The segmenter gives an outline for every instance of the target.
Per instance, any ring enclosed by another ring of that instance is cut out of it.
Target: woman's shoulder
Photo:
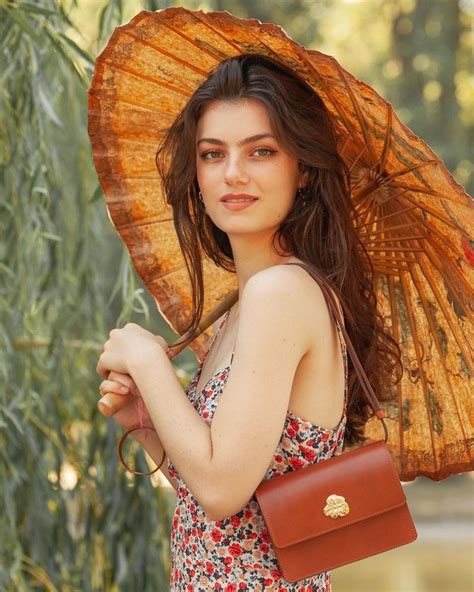
[[[319,284],[306,269],[299,265],[278,264],[259,271],[252,275],[247,284],[255,299],[267,295],[278,298],[279,295],[288,294],[292,296],[288,299],[282,297],[281,301],[297,307],[303,317],[309,313],[319,312],[323,317],[327,315],[329,311],[323,291]],[[342,317],[343,313],[339,297],[333,289],[333,294]]]
[[[299,265],[290,265],[283,263],[268,267],[258,271],[250,277],[246,285],[258,286],[259,289],[263,291],[276,292],[281,289],[286,292],[290,292],[296,297],[305,295],[307,291],[323,294],[318,282],[312,277],[306,269]]]

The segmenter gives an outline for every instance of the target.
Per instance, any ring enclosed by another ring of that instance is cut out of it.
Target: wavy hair
[[[207,105],[214,100],[231,101],[246,98],[258,100],[265,106],[275,136],[285,150],[299,160],[300,170],[308,173],[308,181],[303,193],[298,192],[291,209],[271,239],[275,248],[283,240],[288,251],[317,269],[338,296],[344,312],[346,330],[380,402],[393,398],[391,383],[397,384],[403,373],[400,348],[390,334],[384,330],[383,318],[377,309],[377,300],[374,287],[374,270],[369,257],[355,230],[354,221],[357,215],[350,196],[350,173],[337,148],[336,135],[330,115],[317,92],[289,68],[273,59],[259,54],[244,54],[221,61],[197,89],[166,132],[156,154],[156,162],[166,201],[172,208],[175,228],[191,281],[193,302],[192,315],[187,330],[197,330],[203,311],[204,294],[202,252],[218,266],[230,272],[236,272],[229,237],[211,221],[198,197],[199,190],[196,172],[196,132],[199,119]],[[364,392],[348,355],[349,373],[347,416],[344,445],[357,445],[365,442],[364,427],[371,414]]]

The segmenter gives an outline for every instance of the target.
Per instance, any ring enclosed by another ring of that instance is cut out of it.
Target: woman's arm
[[[198,413],[184,392],[163,348],[151,348],[142,355],[131,357],[126,367],[142,396],[152,422],[170,459],[188,488],[211,520],[217,520],[236,513],[247,503],[265,474],[282,434],[296,368],[313,341],[314,324],[309,325],[307,318],[309,304],[314,313],[314,282],[297,270],[284,266],[275,266],[257,273],[248,280],[243,291],[233,367],[210,425]],[[321,321],[328,315],[322,292],[318,287],[322,314]],[[324,323],[317,320],[315,325],[325,327]]]
[[[157,433],[149,430],[138,430],[130,434],[130,437],[134,438],[144,449],[156,464],[157,466],[163,457],[163,447]],[[168,458],[166,456],[161,466],[160,470],[165,476],[168,481],[177,492],[177,481],[170,475],[167,466]]]

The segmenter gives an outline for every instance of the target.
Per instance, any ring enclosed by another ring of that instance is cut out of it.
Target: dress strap
[[[212,338],[211,339],[207,352],[206,352],[202,361],[201,366],[203,366],[206,359],[216,339],[225,323],[226,322],[230,312],[229,308],[224,315],[219,325]]]

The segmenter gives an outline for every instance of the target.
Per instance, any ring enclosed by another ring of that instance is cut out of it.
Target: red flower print
[[[282,572],[278,569],[271,569],[270,572],[271,576],[275,579],[277,579],[281,577],[282,576]]]
[[[224,559],[225,564],[227,565],[231,564],[233,560],[232,557],[226,556]]]
[[[293,456],[290,460],[290,463],[294,470],[297,470],[303,467],[303,463],[301,459],[294,457]]]
[[[214,590],[221,590],[222,588],[221,584],[220,583],[216,583],[214,586]]]
[[[222,539],[222,535],[221,531],[216,528],[214,528],[211,532],[211,537],[214,542],[219,543]]]
[[[230,521],[232,525],[232,526],[236,527],[240,526],[241,520],[239,516],[233,515],[235,516],[232,516]]]
[[[310,439],[305,442],[305,444],[309,447],[310,447],[314,445],[315,441],[314,439]]]
[[[264,580],[264,583],[265,587],[269,587],[273,584],[273,580],[270,578],[268,578]]]
[[[232,583],[228,583],[225,588],[224,591],[225,592],[237,592],[237,585]]]
[[[239,584],[239,590],[248,590],[248,588],[246,584],[242,582],[240,583]]]
[[[268,553],[270,547],[269,546],[267,543],[261,543],[259,547],[259,548],[262,552],[263,553]]]
[[[293,420],[289,423],[296,432],[299,431],[300,427],[298,422],[294,420]]]
[[[194,586],[190,584],[188,584],[187,583],[186,592],[194,592]]]
[[[249,518],[253,516],[253,514],[252,510],[248,509],[247,508],[244,512],[244,516],[247,518]]]
[[[269,533],[267,529],[263,529],[261,533],[260,534],[262,540],[268,543],[269,543],[271,539]]]
[[[296,432],[293,429],[289,428],[288,428],[287,432],[288,436],[292,438],[296,436]]]
[[[328,433],[324,433],[326,434],[323,434],[322,439],[323,442],[326,442],[329,438],[330,437]]]
[[[278,462],[282,462],[283,458],[282,456],[278,454],[279,455],[275,455],[275,461]]]
[[[213,573],[214,569],[213,564],[207,561],[206,560],[205,570],[206,568],[206,573],[210,575]]]
[[[233,543],[229,548],[229,553],[234,557],[239,557],[242,553],[242,547],[237,543]]]
[[[316,456],[316,452],[314,450],[306,449],[304,452],[304,454],[305,460],[312,463],[314,460]]]

